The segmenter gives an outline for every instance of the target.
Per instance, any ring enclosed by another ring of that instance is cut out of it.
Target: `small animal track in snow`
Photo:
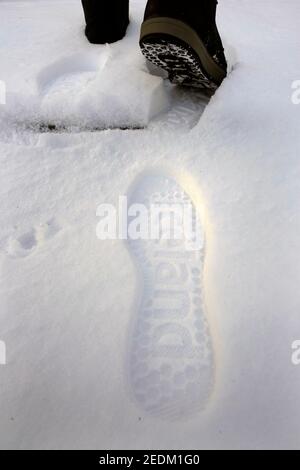
[[[157,240],[128,240],[129,248],[138,266],[139,276],[143,281],[137,293],[137,313],[130,341],[129,356],[129,380],[136,400],[142,409],[152,415],[166,419],[183,419],[205,408],[212,392],[214,381],[214,357],[213,346],[204,306],[203,291],[204,234],[196,208],[189,196],[174,179],[160,175],[146,175],[136,183],[129,197],[130,208],[133,204],[141,204],[149,209],[158,204],[191,204],[193,208],[193,216],[202,230],[202,243],[198,250],[192,251],[187,249],[187,240],[167,240],[162,236]],[[150,217],[147,223],[151,224]]]
[[[54,219],[52,219],[47,222],[43,224],[40,224],[33,228],[23,233],[16,237],[10,237],[6,244],[5,251],[7,255],[13,258],[24,258],[32,254],[38,246],[43,244],[55,236],[61,229]]]

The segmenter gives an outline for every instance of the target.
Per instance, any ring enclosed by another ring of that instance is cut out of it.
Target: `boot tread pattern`
[[[211,90],[217,90],[217,85],[204,72],[200,59],[193,49],[183,42],[174,38],[157,38],[154,36],[144,38],[140,44],[143,55],[152,63],[168,72],[170,81],[174,84],[186,86],[194,88],[199,88]]]

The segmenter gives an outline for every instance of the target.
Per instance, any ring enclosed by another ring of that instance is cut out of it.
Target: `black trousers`
[[[114,42],[123,38],[126,32],[127,27],[129,23],[129,0],[82,0],[82,2],[86,23],[86,35],[90,42],[95,43],[99,43]]]
[[[129,23],[129,0],[82,0],[86,23],[86,35],[91,43],[99,43],[114,42],[123,38]],[[146,13],[148,17],[159,11],[161,16],[168,16],[172,11],[176,11],[179,18],[187,16],[192,24],[196,16],[198,20],[205,20],[209,17],[215,17],[217,0],[149,0],[147,4]]]

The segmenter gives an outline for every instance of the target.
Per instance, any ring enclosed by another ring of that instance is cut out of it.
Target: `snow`
[[[0,296],[0,340],[6,343],[7,365],[0,365],[0,447],[6,449],[64,449],[69,448],[132,449],[299,448],[300,414],[298,399],[300,388],[300,368],[292,364],[292,343],[299,339],[300,222],[299,107],[292,102],[293,83],[300,79],[297,61],[299,48],[300,6],[298,0],[219,0],[218,21],[230,61],[231,73],[211,100],[203,94],[174,89],[160,77],[149,75],[138,47],[138,32],[145,1],[131,1],[131,24],[125,40],[110,46],[93,46],[85,40],[80,2],[74,0],[0,1],[0,78],[6,85],[6,104],[0,104],[1,212],[0,251],[1,273]],[[206,234],[206,250],[203,288],[214,353],[215,383],[206,409],[173,421],[146,412],[135,399],[127,381],[128,371],[127,351],[131,341],[131,325],[136,317],[135,299],[139,294],[139,278],[131,252],[123,240],[101,241],[96,238],[97,208],[100,203],[117,204],[120,196],[128,194],[131,185],[153,171],[174,178],[193,199],[201,214]],[[61,132],[46,132],[49,124]]]

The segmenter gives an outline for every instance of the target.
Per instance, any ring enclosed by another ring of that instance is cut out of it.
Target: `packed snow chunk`
[[[6,110],[9,120],[18,123],[25,123],[29,126],[54,126],[58,128],[68,128],[75,127],[88,129],[123,128],[141,128],[146,127],[151,119],[169,107],[168,97],[162,78],[153,76],[133,65],[124,67],[119,63],[110,60],[108,49],[97,61],[94,54],[85,56],[81,54],[59,60],[42,70],[36,79],[37,85],[37,94],[29,96],[18,94],[11,95]]]
[[[99,69],[92,70],[92,60],[88,71],[88,64],[86,60],[81,61],[86,67],[86,71],[69,68],[64,73],[53,80],[53,74],[49,74],[52,79],[42,91],[41,108],[41,120],[67,126],[79,126],[89,128],[122,127],[145,127],[154,116],[165,109],[168,105],[167,95],[161,78],[151,76],[147,73],[132,66],[131,70],[116,61],[111,61],[107,53],[99,63]],[[75,61],[80,62],[77,57]]]

